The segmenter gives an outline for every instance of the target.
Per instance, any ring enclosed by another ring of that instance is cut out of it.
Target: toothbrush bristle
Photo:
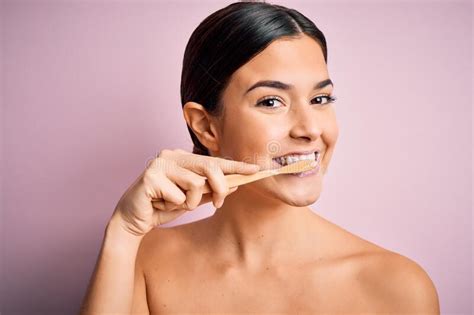
[[[279,169],[279,173],[285,173],[283,174],[293,173],[297,173],[304,172],[310,170],[314,167],[313,162],[315,161],[311,160],[301,160],[294,163],[284,166]]]

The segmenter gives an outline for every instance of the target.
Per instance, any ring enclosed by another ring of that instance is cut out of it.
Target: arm
[[[132,308],[134,287],[136,279],[140,280],[143,275],[136,275],[135,268],[140,269],[135,266],[138,250],[143,236],[135,236],[129,233],[122,228],[119,221],[113,216],[107,226],[104,237],[98,260],[80,311],[80,315],[119,314],[130,314]]]
[[[146,288],[145,275],[143,267],[142,260],[147,249],[144,249],[144,245],[145,241],[142,241],[137,255],[135,267],[135,280],[133,294],[132,310],[131,314],[136,315],[149,315],[150,313],[148,305]]]

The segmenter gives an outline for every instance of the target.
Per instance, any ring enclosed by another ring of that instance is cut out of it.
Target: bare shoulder
[[[338,235],[336,243],[341,250],[342,264],[348,272],[345,279],[352,279],[351,283],[357,288],[364,300],[367,300],[367,307],[375,309],[379,312],[394,314],[406,313],[413,314],[439,314],[439,300],[437,291],[433,282],[422,266],[415,261],[403,255],[387,249],[354,234],[337,225],[330,223],[334,235]]]
[[[433,282],[426,271],[415,261],[405,256],[389,250],[384,250],[365,255],[363,259],[363,263],[357,273],[358,283],[362,290],[372,299],[376,300],[377,307],[385,312],[394,313],[429,314],[440,314],[438,293]]]

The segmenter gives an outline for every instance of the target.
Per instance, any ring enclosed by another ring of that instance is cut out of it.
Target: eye
[[[256,106],[270,108],[278,108],[274,106],[276,103],[277,102],[283,102],[281,99],[275,96],[268,96],[270,97],[266,97],[261,100],[257,102]]]
[[[256,106],[270,108],[277,108],[280,106],[275,106],[277,101],[278,102],[283,103],[283,101],[279,98],[275,96],[269,96],[264,98],[257,102]],[[324,95],[319,95],[312,99],[311,104],[314,100],[318,105],[326,105],[330,103],[334,103],[337,99],[336,96],[328,94],[322,94]],[[321,103],[324,99],[328,100],[324,103]]]
[[[326,105],[330,103],[334,103],[336,100],[337,99],[336,96],[327,94],[323,94],[323,95],[316,96],[312,101],[316,101],[318,105]],[[325,103],[321,103],[323,99],[327,99],[327,102]]]

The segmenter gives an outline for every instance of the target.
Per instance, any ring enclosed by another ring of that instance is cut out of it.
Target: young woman
[[[326,38],[313,22],[295,10],[273,4],[257,2],[237,2],[210,15],[194,31],[185,49],[181,86],[183,113],[195,147],[192,153],[181,150],[162,150],[124,194],[118,203],[107,226],[98,262],[82,307],[82,314],[272,314],[293,313],[326,314],[344,313],[439,314],[438,296],[432,281],[422,267],[409,258],[378,246],[351,233],[315,214],[308,206],[317,201],[339,133],[334,110],[334,85],[328,73]],[[279,167],[300,159],[315,159],[319,164],[314,170],[303,174],[277,175],[232,189],[228,188],[223,175],[234,173],[251,174],[263,169]],[[212,200],[217,212],[205,219],[169,228],[154,228]],[[209,195],[201,193],[206,179],[213,190]]]

